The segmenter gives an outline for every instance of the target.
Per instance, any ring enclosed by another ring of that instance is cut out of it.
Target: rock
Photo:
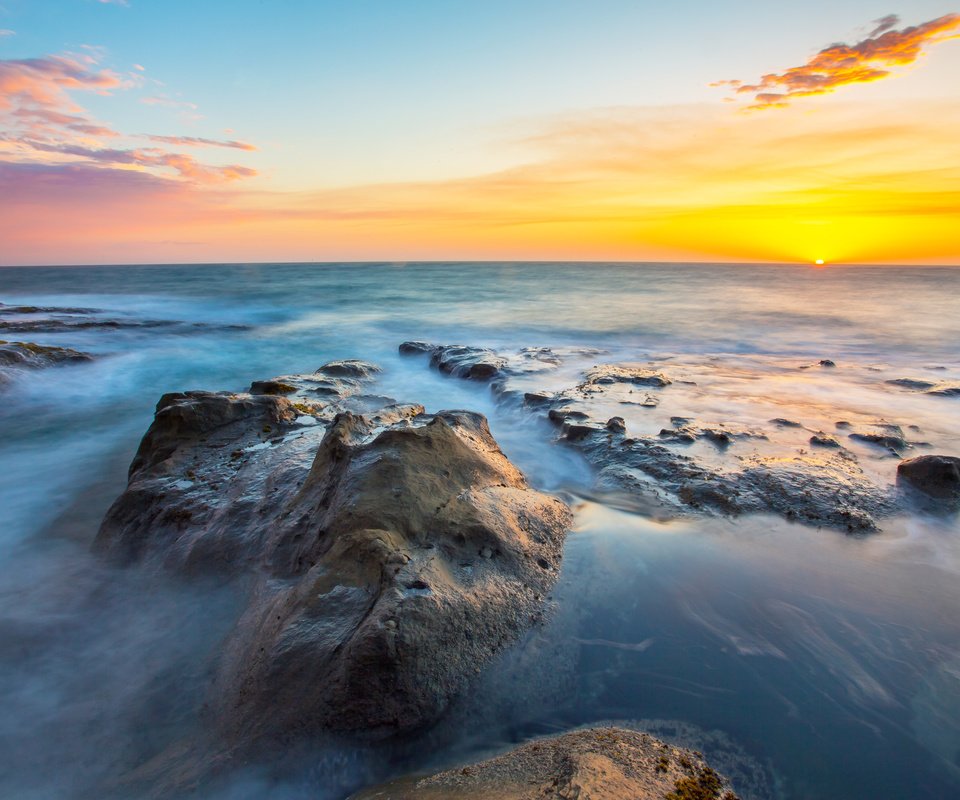
[[[652,491],[664,507],[676,513],[692,510],[729,515],[752,513],[776,513],[790,520],[833,527],[850,532],[876,530],[876,518],[892,512],[894,506],[886,491],[874,485],[854,461],[842,451],[828,455],[814,456],[773,457],[754,455],[738,458],[731,467],[721,467],[681,453],[650,438],[627,438],[583,423],[576,437],[565,437],[564,441],[578,447],[598,471],[597,481],[601,488],[634,493],[647,499]],[[696,438],[690,429],[665,429],[659,434],[670,443],[692,442]]]
[[[67,307],[49,307],[25,305],[12,306],[0,303],[0,315],[4,314],[19,315],[29,315],[42,313],[49,314],[60,314],[77,315],[101,313],[98,309],[89,308]]]
[[[603,384],[625,383],[655,387],[664,387],[669,385],[673,382],[661,373],[642,366],[609,364],[596,366],[587,371],[585,383],[594,385]]]
[[[898,386],[909,390],[918,391],[922,391],[927,394],[937,396],[960,396],[960,384],[953,382],[937,382],[920,379],[904,378],[886,381],[887,384]]]
[[[952,501],[960,500],[960,458],[942,455],[926,455],[902,461],[898,466],[897,475],[898,482],[904,483],[928,496],[939,500]]]
[[[822,432],[820,432],[810,437],[809,441],[811,445],[819,447],[832,448],[836,449],[842,447],[837,439]]]
[[[12,342],[0,340],[0,368],[9,367],[40,369],[64,363],[81,363],[93,361],[93,356],[87,353],[68,348],[49,346],[20,341]]]
[[[333,377],[357,380],[365,380],[382,371],[378,365],[357,359],[348,359],[329,362],[317,369],[315,373]]]
[[[709,767],[700,755],[662,742],[647,734],[622,728],[609,727],[578,730],[558,736],[533,740],[495,758],[422,777],[404,778],[357,793],[350,800],[542,800],[546,798],[594,800],[738,800],[728,781]]]
[[[960,396],[960,385],[939,385],[935,388],[930,390],[927,394],[938,396],[956,397]]]
[[[497,448],[482,416],[465,412],[445,412],[418,420],[414,425],[387,428],[370,440],[370,422],[351,414],[338,415],[328,431],[301,488],[283,507],[268,545],[275,573],[293,580],[291,585],[272,590],[266,585],[240,624],[219,677],[220,709],[231,737],[243,740],[308,730],[331,729],[380,736],[424,727],[437,719],[478,668],[525,630],[556,577],[570,513],[561,502],[533,491]]]
[[[566,408],[561,408],[557,409],[551,409],[548,413],[548,419],[556,424],[561,425],[569,420],[582,421],[588,419],[588,415],[583,412]]]
[[[28,342],[9,342],[0,340],[0,391],[12,384],[20,370],[30,370],[45,369],[53,366],[91,362],[94,357],[87,353],[67,348],[47,346]]]
[[[152,559],[185,574],[223,573],[248,576],[254,582],[244,613],[227,642],[208,702],[212,726],[227,749],[246,752],[256,744],[330,730],[377,738],[422,728],[434,723],[482,667],[542,616],[544,599],[557,578],[570,512],[560,501],[531,489],[497,446],[482,415],[458,410],[426,416],[422,406],[393,404],[367,414],[335,413],[341,398],[333,396],[317,419],[329,425],[298,425],[296,404],[280,396],[192,392],[165,396],[131,467],[129,487],[109,510],[97,539],[97,550],[126,561]]]
[[[906,449],[908,445],[902,435],[898,435],[894,433],[851,433],[848,437],[853,440],[875,445],[886,448],[892,453],[898,455]]]
[[[433,352],[435,345],[420,341],[409,341],[399,344],[399,352],[402,354],[429,354]]]
[[[770,420],[771,423],[776,425],[780,427],[799,428],[803,427],[801,423],[787,419],[783,418],[775,418]]]
[[[622,417],[616,416],[609,419],[606,424],[607,431],[608,430],[621,433],[626,433],[626,426],[625,421]]]
[[[253,394],[258,394],[281,395],[292,394],[297,391],[297,387],[291,384],[275,380],[269,380],[265,381],[256,381],[252,383],[249,391]]]
[[[430,355],[430,363],[441,372],[463,378],[486,381],[499,377],[507,361],[488,348],[475,347],[463,345],[431,345],[421,342],[404,342],[398,347],[401,354],[415,354],[426,353]]]
[[[540,392],[526,392],[523,396],[523,404],[528,407],[533,408],[540,408],[549,406],[553,399],[552,395]]]
[[[886,384],[898,386],[904,388],[915,390],[925,390],[932,389],[936,384],[932,382],[920,379],[902,378],[900,379],[887,380]]]
[[[835,362],[829,359],[823,359],[818,362],[820,367],[831,368],[836,367]]]

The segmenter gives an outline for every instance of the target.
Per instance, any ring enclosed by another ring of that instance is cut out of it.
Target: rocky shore
[[[863,467],[854,448],[843,443],[863,444],[899,459],[926,442],[914,442],[899,425],[882,422],[860,427],[838,420],[833,434],[784,418],[773,418],[765,431],[722,422],[706,423],[686,416],[671,416],[670,425],[653,434],[633,434],[623,416],[611,412],[618,408],[658,408],[675,382],[664,370],[648,363],[599,363],[581,373],[578,383],[558,391],[532,386],[530,377],[551,372],[564,364],[565,352],[541,348],[506,353],[470,346],[405,342],[398,347],[402,355],[428,354],[432,366],[451,376],[488,382],[501,402],[517,402],[530,413],[545,416],[556,428],[557,442],[578,449],[595,469],[598,489],[625,494],[629,504],[647,512],[657,509],[666,514],[704,513],[731,516],[753,513],[774,513],[790,520],[857,533],[876,531],[880,520],[908,508],[912,498],[895,484],[880,484]],[[785,429],[809,432],[808,449],[778,446],[773,440]],[[814,365],[802,365],[800,369],[836,369],[835,362],[824,360]],[[700,443],[710,446],[706,452],[689,447]],[[754,446],[742,453],[744,444]],[[929,392],[947,396],[947,391]]]
[[[562,500],[534,489],[501,451],[482,414],[460,410],[434,412],[378,394],[379,365],[342,359],[308,372],[255,381],[245,393],[192,391],[165,394],[129,468],[128,485],[104,518],[94,548],[109,563],[151,565],[189,580],[217,577],[245,586],[242,611],[213,665],[204,711],[204,743],[159,755],[157,764],[172,764],[163,784],[174,794],[187,782],[201,782],[228,765],[320,736],[344,737],[365,746],[409,741],[434,727],[498,656],[550,615],[550,593],[559,573],[572,512]],[[574,448],[594,469],[597,488],[620,493],[630,507],[652,513],[726,515],[764,513],[850,532],[867,532],[920,497],[939,508],[954,508],[960,496],[960,460],[931,454],[901,461],[897,484],[881,485],[861,464],[854,447],[874,447],[880,457],[900,457],[918,445],[893,423],[865,429],[839,421],[832,434],[780,416],[761,429],[677,416],[656,434],[634,434],[615,407],[657,408],[683,378],[656,364],[596,363],[563,389],[537,387],[538,380],[562,373],[569,358],[601,353],[533,348],[502,354],[486,348],[405,342],[399,350],[452,377],[489,384],[499,401],[546,424],[558,446]],[[647,798],[732,800],[734,790],[700,756],[634,730],[587,729],[528,743],[501,757],[424,777],[404,779],[356,794],[358,798]],[[776,452],[779,435],[808,437],[809,451]]]

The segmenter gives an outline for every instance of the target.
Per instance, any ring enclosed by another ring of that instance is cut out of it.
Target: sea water
[[[0,395],[0,640],[0,794],[19,797],[88,796],[195,729],[211,662],[238,609],[232,588],[109,569],[88,554],[100,518],[125,485],[126,469],[161,393],[191,389],[243,391],[253,380],[312,370],[337,357],[370,359],[384,367],[375,392],[432,409],[467,408],[485,413],[504,451],[539,489],[564,493],[577,509],[548,623],[495,662],[424,752],[389,766],[392,771],[443,766],[496,751],[528,737],[602,720],[633,721],[669,738],[700,744],[709,758],[742,778],[743,796],[795,798],[947,798],[960,794],[960,526],[955,517],[906,514],[881,522],[882,531],[859,538],[769,517],[668,519],[632,512],[594,490],[591,469],[574,450],[556,445],[545,421],[497,401],[485,385],[448,378],[396,352],[403,340],[482,345],[505,351],[533,345],[591,350],[530,381],[530,388],[562,389],[595,363],[648,360],[678,379],[655,407],[611,408],[638,434],[654,434],[674,416],[769,430],[772,440],[739,447],[796,452],[813,429],[833,432],[836,422],[914,426],[915,451],[960,455],[960,399],[907,390],[887,381],[910,377],[944,384],[960,380],[960,269],[662,264],[378,264],[135,266],[0,269],[0,303],[97,309],[90,319],[124,322],[175,321],[177,325],[72,329],[51,333],[5,333],[0,338],[74,347],[98,356],[92,363],[20,374]],[[337,797],[375,772],[347,752],[316,754],[318,764],[264,765],[223,783],[224,796]],[[898,460],[869,446],[850,444],[864,469],[879,482],[892,482]],[[772,431],[772,418],[798,419],[805,428]],[[0,315],[0,322],[26,320],[47,315]]]

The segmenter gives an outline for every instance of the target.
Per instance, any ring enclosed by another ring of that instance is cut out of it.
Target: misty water
[[[421,745],[388,755],[328,742],[279,762],[252,763],[204,790],[205,796],[340,798],[369,781],[486,756],[527,738],[603,720],[628,721],[698,749],[736,780],[742,797],[801,800],[960,797],[960,523],[955,516],[915,512],[883,520],[878,533],[860,536],[795,524],[771,516],[666,518],[595,490],[591,468],[542,419],[497,400],[486,385],[446,377],[396,352],[404,339],[483,345],[510,351],[529,346],[592,348],[602,352],[572,357],[556,372],[529,377],[530,388],[560,389],[594,363],[651,360],[680,377],[655,407],[610,408],[639,434],[655,434],[675,415],[765,429],[770,440],[735,444],[744,452],[792,453],[804,446],[811,430],[833,431],[837,421],[896,424],[911,431],[912,452],[960,455],[960,397],[935,396],[886,382],[903,378],[945,383],[960,381],[960,269],[695,265],[507,264],[374,264],[368,265],[237,265],[0,269],[0,303],[93,308],[92,320],[177,322],[173,325],[71,328],[53,333],[0,333],[0,338],[73,347],[99,356],[92,363],[19,374],[0,397],[0,796],[22,798],[124,796],[124,777],[195,730],[219,644],[239,614],[237,586],[103,565],[89,551],[104,511],[125,487],[126,470],[161,393],[191,389],[242,391],[254,380],[313,370],[333,358],[363,358],[383,366],[375,392],[434,410],[463,407],[484,413],[504,451],[539,489],[561,493],[577,510],[549,620],[497,660]],[[893,483],[898,459],[868,445],[849,444],[865,470],[882,483]],[[772,418],[800,419],[805,429],[771,429]],[[706,445],[696,444],[695,455],[720,458]],[[4,314],[0,321],[29,320],[37,315]],[[823,359],[835,361],[835,369],[810,368]]]

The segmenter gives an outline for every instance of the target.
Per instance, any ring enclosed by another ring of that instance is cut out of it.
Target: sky
[[[870,0],[788,2],[573,0],[540,1],[326,0],[0,0],[0,265],[298,261],[549,260],[960,264],[960,5],[924,0],[892,7]]]

